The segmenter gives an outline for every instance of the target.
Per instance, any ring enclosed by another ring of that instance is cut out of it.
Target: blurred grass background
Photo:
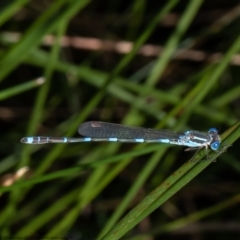
[[[240,86],[240,30],[240,6],[238,1],[180,1],[174,0],[157,2],[138,0],[129,2],[115,1],[66,0],[52,1],[3,0],[0,4],[0,87],[0,126],[1,130],[0,165],[1,182],[0,193],[0,236],[45,238],[49,237],[79,239],[127,239],[131,240],[172,239],[238,239],[240,228],[239,146]],[[83,143],[73,144],[24,145],[19,142],[21,138],[28,135],[59,136],[78,136],[77,129],[79,124],[90,119],[151,128],[164,128],[176,131],[194,129],[207,132],[210,127],[216,127],[220,132],[224,141],[219,152],[210,152],[208,161],[204,149],[198,152],[185,152],[183,147],[160,144]]]

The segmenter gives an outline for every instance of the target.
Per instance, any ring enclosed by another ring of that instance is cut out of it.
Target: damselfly
[[[135,127],[97,121],[91,121],[83,123],[79,126],[78,131],[84,137],[80,138],[56,137],[41,136],[27,137],[22,138],[21,143],[32,144],[61,143],[91,142],[91,141],[95,142],[99,141],[100,142],[107,141],[111,142],[140,143],[144,142],[155,143],[163,143],[179,145],[186,146],[190,149],[195,148],[209,147],[216,152],[220,146],[220,137],[216,128],[211,128],[209,129],[208,133],[204,133],[194,130],[190,130],[183,132],[174,132],[167,130],[157,130],[139,127]]]

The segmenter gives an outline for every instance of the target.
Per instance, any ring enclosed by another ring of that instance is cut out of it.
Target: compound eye
[[[211,148],[211,149],[215,151],[219,148],[220,144],[219,142],[213,142],[213,144],[212,142],[210,146]]]
[[[216,128],[210,128],[208,132],[209,133],[213,132],[217,134],[218,132]]]

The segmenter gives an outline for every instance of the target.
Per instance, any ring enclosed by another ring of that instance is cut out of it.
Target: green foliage
[[[240,134],[239,117],[239,98],[240,94],[238,53],[240,48],[239,23],[235,3],[219,3],[217,9],[223,9],[218,17],[204,15],[216,9],[200,0],[186,2],[174,0],[156,3],[139,0],[127,4],[120,1],[108,2],[83,0],[71,1],[64,0],[43,2],[18,0],[6,1],[0,12],[0,22],[2,29],[0,33],[1,49],[0,70],[1,132],[2,142],[0,151],[1,159],[0,164],[1,182],[0,191],[2,200],[0,214],[0,235],[15,237],[31,236],[50,237],[74,237],[80,239],[148,239],[160,236],[166,240],[184,228],[187,234],[211,239],[205,227],[210,222],[216,223],[217,229],[212,229],[217,239],[230,238],[222,223],[238,221],[238,178],[240,170],[237,140]],[[220,150],[216,152],[204,149],[194,152],[184,152],[184,148],[159,144],[83,143],[73,144],[23,145],[19,140],[26,135],[77,136],[78,125],[87,120],[99,120],[152,128],[165,128],[177,131],[192,129],[206,131],[212,126],[220,129],[222,142]],[[188,229],[195,224],[202,227],[193,232]]]

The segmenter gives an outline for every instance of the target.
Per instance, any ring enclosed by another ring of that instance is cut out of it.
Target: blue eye
[[[217,129],[215,128],[210,128],[208,132],[209,134],[211,132],[218,133]]]
[[[210,145],[212,150],[216,151],[219,147],[220,145],[220,143],[218,142],[212,142],[214,143],[210,143],[212,144]]]

